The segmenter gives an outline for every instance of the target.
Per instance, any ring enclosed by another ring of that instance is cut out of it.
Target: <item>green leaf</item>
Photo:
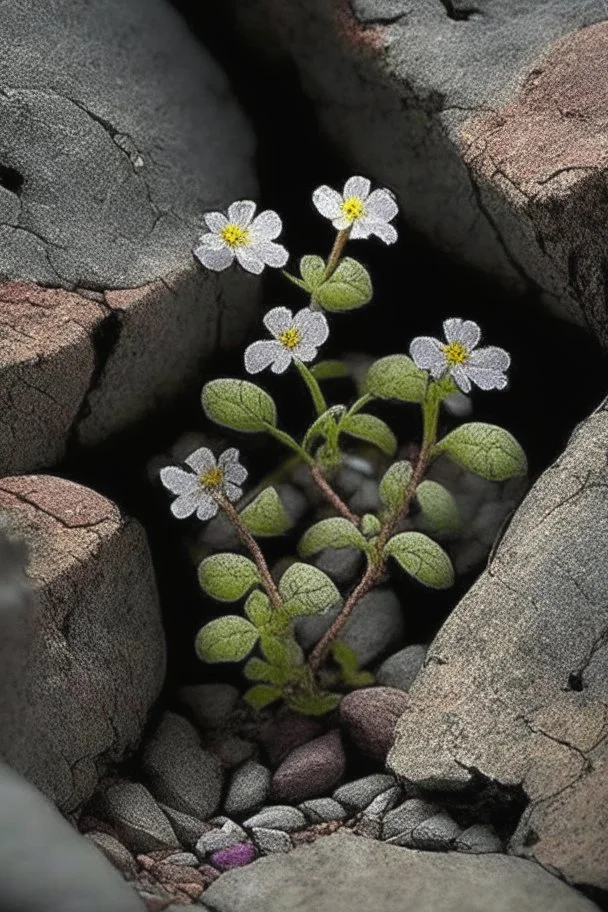
[[[300,261],[300,272],[306,288],[311,294],[323,283],[325,276],[326,265],[324,260],[318,255],[305,255]]]
[[[284,534],[290,527],[291,522],[284,508],[277,491],[274,487],[267,487],[259,495],[240,512],[240,518],[251,533],[256,536],[265,537]]]
[[[379,491],[382,502],[392,510],[399,510],[403,503],[406,490],[412,474],[412,466],[407,460],[396,462],[390,467],[381,480]]]
[[[381,529],[381,522],[374,514],[365,514],[361,519],[361,531],[364,536],[370,537],[379,533]]]
[[[372,685],[375,681],[374,675],[369,672],[360,670],[355,652],[345,643],[339,640],[335,640],[332,645],[331,649],[333,658],[340,669],[342,679],[345,684],[351,687],[360,687]]]
[[[460,518],[457,504],[452,494],[442,485],[431,480],[424,480],[416,490],[416,497],[425,523],[431,531],[455,534],[460,528]]]
[[[285,699],[288,706],[295,711],[303,715],[318,716],[324,715],[334,710],[340,703],[342,698],[341,695],[332,693],[320,693],[315,695],[286,695]]]
[[[227,602],[233,602],[241,598],[256,584],[262,581],[255,564],[249,559],[241,555],[229,553],[220,553],[211,556],[202,561],[198,569],[199,582],[203,590],[218,601]]]
[[[202,393],[202,404],[206,416],[218,424],[238,431],[257,432],[266,430],[267,425],[276,426],[277,420],[276,406],[273,400],[263,389],[248,381],[232,379],[218,379],[205,384]]]
[[[279,591],[284,601],[284,609],[292,616],[313,615],[323,613],[341,601],[339,592],[330,578],[318,568],[297,562],[290,566],[284,574],[279,584]]]
[[[283,637],[264,634],[260,640],[260,647],[266,659],[273,665],[286,669],[290,669],[303,664],[303,651],[292,636]]]
[[[488,424],[475,422],[460,426],[438,442],[433,451],[434,455],[444,453],[451,459],[471,472],[489,480],[500,482],[517,475],[524,475],[527,471],[527,461],[525,453],[515,438],[507,431],[499,427]]]
[[[261,589],[255,589],[250,594],[245,604],[245,612],[253,624],[258,628],[263,628],[272,620],[273,614],[269,598]]]
[[[367,551],[367,541],[354,524],[342,517],[333,517],[319,522],[308,529],[301,539],[298,546],[300,555],[305,558],[317,553],[327,547],[339,548],[350,547],[355,547],[363,551]]]
[[[417,367],[409,357],[401,354],[383,357],[370,366],[363,384],[363,391],[379,398],[411,402],[424,402],[428,381],[428,374]]]
[[[369,414],[361,413],[345,417],[340,424],[340,431],[375,445],[384,453],[391,456],[395,453],[398,445],[396,437],[386,423],[377,417]]]
[[[349,311],[365,305],[371,300],[373,293],[372,283],[369,273],[361,263],[349,257],[344,257],[330,277],[313,291],[313,302],[328,311],[333,312]]]
[[[212,621],[200,630],[196,639],[196,650],[199,657],[207,662],[236,662],[246,657],[251,652],[257,641],[260,634],[251,622],[244,618],[237,616],[225,616]]]
[[[244,677],[248,680],[254,682],[265,682],[280,686],[282,686],[288,682],[290,678],[288,671],[284,668],[273,665],[256,657],[252,657],[245,665],[243,671]]]
[[[318,438],[331,439],[337,436],[338,430],[338,424],[340,420],[347,411],[346,405],[334,405],[316,419],[307,432],[303,441],[303,447],[308,451]]]
[[[429,587],[439,589],[449,588],[454,583],[454,572],[450,559],[444,550],[435,542],[427,536],[418,532],[405,532],[392,537],[385,547],[384,552],[385,556],[393,556],[404,570],[420,582]]]
[[[244,699],[251,707],[257,710],[262,710],[272,703],[281,698],[282,694],[280,688],[269,684],[257,684],[245,692]]]
[[[319,381],[344,378],[349,377],[351,373],[349,366],[344,362],[339,360],[326,360],[315,363],[310,370],[314,377]]]

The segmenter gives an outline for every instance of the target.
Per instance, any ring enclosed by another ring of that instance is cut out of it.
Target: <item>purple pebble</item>
[[[225,871],[232,868],[244,866],[252,862],[256,857],[256,851],[254,847],[251,843],[241,843],[228,848],[216,851],[211,855],[209,860],[214,866],[220,870]]]

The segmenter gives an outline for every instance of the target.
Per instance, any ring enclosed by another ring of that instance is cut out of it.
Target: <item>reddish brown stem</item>
[[[238,512],[232,503],[225,497],[218,495],[216,499],[220,507],[232,522],[242,543],[250,553],[258,570],[268,597],[274,609],[279,610],[282,606],[282,600],[260,547],[242,521]]]
[[[325,278],[326,280],[333,274],[337,267],[341,258],[345,246],[348,241],[351,231],[351,227],[338,232],[332,249],[326,265],[325,274]]]
[[[323,494],[325,498],[335,509],[340,514],[356,526],[359,527],[360,523],[359,517],[350,510],[333,489],[323,474],[320,468],[316,465],[310,467],[310,473],[315,483]]]

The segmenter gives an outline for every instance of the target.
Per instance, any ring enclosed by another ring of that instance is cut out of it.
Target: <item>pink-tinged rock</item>
[[[261,740],[271,763],[276,766],[295,749],[321,735],[325,729],[320,719],[304,716],[284,708],[275,715],[263,729],[261,735]]]
[[[272,782],[272,794],[274,799],[294,803],[329,794],[342,779],[346,761],[340,731],[334,730],[299,747],[290,753],[275,772]]]
[[[252,862],[256,857],[256,851],[254,846],[250,843],[240,843],[226,849],[219,850],[211,855],[209,860],[213,866],[221,871],[226,871],[235,868],[244,866]]]
[[[386,687],[371,687],[352,692],[343,699],[340,708],[340,720],[344,731],[363,754],[384,764],[394,741],[396,725],[400,717],[410,704],[407,694],[398,689]]]

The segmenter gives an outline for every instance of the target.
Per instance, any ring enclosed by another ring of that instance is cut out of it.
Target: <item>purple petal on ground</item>
[[[217,851],[211,855],[209,860],[218,869],[224,871],[232,868],[244,866],[252,862],[256,857],[256,851],[254,846],[250,843],[241,843],[228,848]]]

